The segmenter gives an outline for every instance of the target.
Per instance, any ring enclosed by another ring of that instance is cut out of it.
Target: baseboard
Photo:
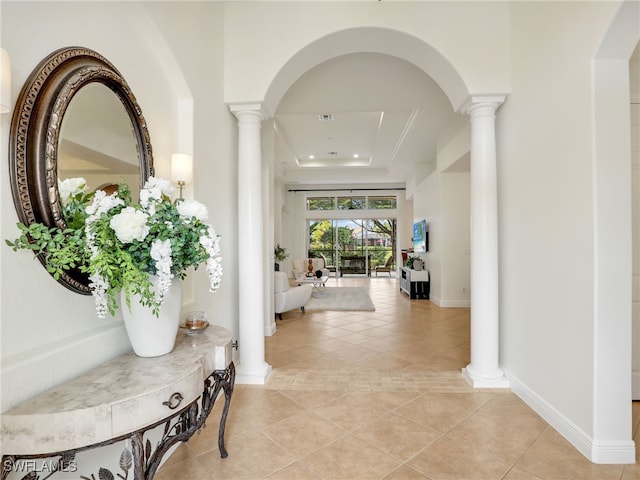
[[[266,384],[272,372],[272,366],[265,362],[258,370],[248,370],[243,367],[241,363],[237,366],[235,382],[236,384],[255,385],[262,385]]]
[[[274,335],[277,329],[275,320],[273,319],[272,319],[269,325],[265,326],[264,333],[265,336],[270,336]]]
[[[510,383],[512,391],[548,423],[590,461],[599,464],[635,464],[635,445],[633,441],[612,441],[596,443],[593,438],[514,376],[505,371],[506,376]]]
[[[444,308],[450,307],[451,308],[459,307],[470,308],[471,304],[470,305],[470,300],[444,300],[440,302],[439,306],[443,307]]]
[[[442,300],[441,298],[431,295],[430,296],[429,300],[433,303],[440,307],[445,308],[454,308],[459,307],[470,308],[471,304],[470,305],[470,300]]]

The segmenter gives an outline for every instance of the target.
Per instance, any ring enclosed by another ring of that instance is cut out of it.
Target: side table
[[[117,463],[127,477],[131,471],[134,480],[152,480],[167,450],[179,442],[185,441],[203,427],[219,394],[223,392],[225,401],[219,427],[218,445],[222,458],[227,457],[224,441],[224,431],[235,380],[235,369],[231,354],[232,334],[222,327],[211,326],[199,335],[191,336],[179,332],[173,352],[161,357],[143,358],[130,353],[118,357],[78,377],[51,389],[7,411],[0,416],[2,440],[2,468],[0,478],[37,478],[40,473],[48,475],[58,472],[75,472],[82,478],[94,478],[93,474],[85,471],[76,457],[78,453],[128,440],[132,451],[125,447]],[[164,429],[160,441],[153,447],[147,433],[164,424]],[[116,478],[107,468],[100,468],[99,478]]]

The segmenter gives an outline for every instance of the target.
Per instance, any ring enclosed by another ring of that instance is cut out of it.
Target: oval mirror
[[[140,182],[140,170],[135,137],[130,119],[123,105],[112,91],[99,82],[84,86],[71,100],[63,119],[58,144],[58,180],[79,177],[86,179],[88,191],[104,189],[113,184],[125,183],[129,186],[133,196],[138,194]]]
[[[55,51],[37,66],[26,81],[17,100],[11,123],[9,153],[11,189],[19,220],[26,225],[38,222],[48,226],[66,228],[58,190],[58,179],[85,175],[90,189],[96,189],[126,181],[135,193],[153,173],[152,151],[148,129],[140,108],[127,83],[115,67],[97,52],[81,47],[70,47]],[[84,294],[91,294],[88,277],[77,269],[62,275],[58,281],[71,290]]]

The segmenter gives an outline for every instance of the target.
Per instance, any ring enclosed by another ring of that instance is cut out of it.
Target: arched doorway
[[[508,383],[499,365],[497,211],[495,128],[495,112],[505,99],[505,95],[495,93],[471,95],[460,75],[453,66],[442,54],[422,40],[402,32],[383,28],[360,27],[336,32],[319,39],[303,48],[277,72],[266,93],[264,102],[253,104],[231,104],[230,109],[238,117],[240,128],[240,178],[254,178],[250,184],[239,184],[239,216],[243,219],[262,210],[261,199],[274,197],[268,192],[262,193],[256,178],[256,168],[261,162],[257,119],[265,120],[276,107],[284,94],[301,74],[312,66],[333,57],[355,51],[364,51],[396,56],[415,65],[436,81],[456,110],[471,115],[471,145],[471,184],[472,261],[471,299],[472,313],[471,363],[463,372],[475,387],[507,387]],[[240,334],[250,338],[249,345],[258,346],[258,338],[267,327],[258,330],[254,315],[241,305],[240,312]],[[257,372],[257,378],[269,373],[263,358],[254,349],[247,356],[252,364],[244,363],[242,353],[239,368],[241,381],[245,376],[243,372]],[[251,255],[243,260],[247,264],[269,266],[265,259],[270,248],[245,248]],[[258,220],[253,232],[240,232],[240,238],[250,238],[252,233],[263,233],[263,227]],[[264,281],[256,279],[253,288],[263,292],[263,283],[269,283],[269,275],[263,275]],[[267,300],[263,298],[262,310],[268,318]],[[251,383],[259,383],[260,379],[246,378]]]

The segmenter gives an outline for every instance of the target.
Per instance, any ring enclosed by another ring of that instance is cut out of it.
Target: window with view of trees
[[[356,197],[337,197],[337,208],[341,210],[345,210],[364,209],[366,208],[366,197],[362,196]]]
[[[309,257],[323,257],[327,266],[341,270],[342,259],[357,257],[366,257],[367,270],[358,273],[368,273],[378,265],[384,265],[390,257],[395,260],[396,250],[396,244],[397,222],[395,218],[387,219],[348,219],[332,220],[326,219],[309,221]]]
[[[343,259],[357,258],[349,264],[366,265],[366,272],[358,268],[358,273],[368,273],[379,265],[383,265],[388,261],[395,262],[396,250],[397,222],[395,218],[367,218],[366,210],[390,210],[398,208],[396,195],[346,195],[342,196],[329,196],[307,197],[307,210],[312,211],[334,210],[333,217],[343,215],[338,211],[359,210],[362,217],[357,219],[346,218],[340,219],[308,219],[308,257],[323,257],[327,266],[334,271],[340,271]],[[370,216],[380,216],[379,212]]]
[[[397,208],[397,200],[395,196],[340,196],[336,197],[330,196],[324,197],[307,197],[307,210],[355,210],[370,209],[374,210],[383,209],[393,209]]]
[[[393,209],[397,208],[396,196],[368,196],[369,204],[369,209]]]
[[[307,197],[307,210],[334,210],[334,203],[335,197]]]

